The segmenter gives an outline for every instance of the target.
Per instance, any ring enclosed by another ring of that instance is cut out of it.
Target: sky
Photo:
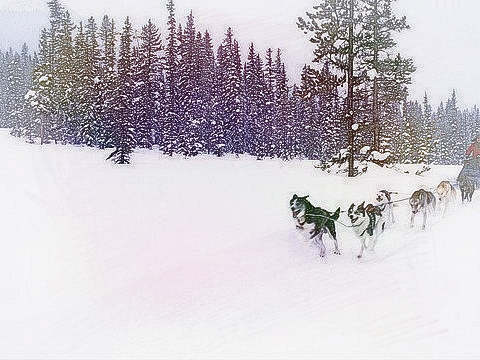
[[[460,105],[468,106],[480,103],[478,84],[480,77],[479,55],[480,33],[477,17],[480,11],[480,3],[476,0],[397,0],[395,7],[398,15],[406,15],[411,29],[398,36],[398,47],[403,56],[413,57],[417,68],[410,91],[412,97],[420,100],[426,91],[435,105],[448,97],[455,88]],[[184,22],[189,11],[193,9],[198,29],[208,29],[216,42],[220,42],[227,26],[232,26],[245,56],[249,43],[253,41],[262,53],[269,47],[281,49],[286,62],[291,82],[298,82],[300,72],[304,64],[312,61],[312,47],[307,38],[296,26],[296,17],[301,16],[315,4],[314,0],[176,0],[177,19]],[[46,0],[0,0],[0,49],[10,46],[17,47],[24,41],[35,47],[39,31],[47,22]],[[138,28],[148,18],[155,19],[164,31],[165,27],[166,12],[164,0],[63,0],[64,5],[69,9],[76,20],[84,19],[92,15],[99,18],[106,13],[120,20],[129,14]]]

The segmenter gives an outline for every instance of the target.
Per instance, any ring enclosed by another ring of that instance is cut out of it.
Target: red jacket
[[[476,142],[474,143],[472,143],[467,150],[466,153],[467,156],[471,154],[473,158],[478,158],[476,157],[480,156],[480,148],[477,144]]]

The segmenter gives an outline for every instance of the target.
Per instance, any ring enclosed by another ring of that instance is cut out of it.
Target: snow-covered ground
[[[106,152],[85,148],[30,145],[0,132],[0,217],[2,233],[0,276],[0,358],[190,358],[312,358],[478,358],[480,330],[480,241],[477,235],[480,203],[476,198],[470,206],[458,206],[445,217],[432,218],[426,232],[408,227],[408,208],[406,202],[395,208],[399,221],[380,239],[375,253],[368,253],[360,262],[356,257],[360,245],[348,228],[338,228],[342,256],[332,255],[333,243],[327,239],[328,258],[320,259],[316,248],[306,240],[306,235],[295,229],[287,204],[292,194],[310,194],[313,202],[327,209],[347,208],[351,201],[371,200],[377,190],[385,188],[403,193],[399,198],[421,186],[432,187],[444,179],[454,179],[459,167],[438,167],[421,177],[375,168],[360,178],[350,179],[324,174],[309,162],[255,161],[251,159],[169,158],[147,151],[135,153],[133,166],[120,167],[105,161]]]

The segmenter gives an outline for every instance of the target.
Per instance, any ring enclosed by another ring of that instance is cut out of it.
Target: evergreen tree
[[[74,66],[73,47],[73,33],[74,27],[69,12],[64,10],[61,14],[59,31],[57,31],[53,50],[55,61],[52,74],[52,78],[54,83],[54,103],[56,107],[54,110],[54,126],[52,134],[54,138],[55,142],[60,141],[63,143],[77,143],[77,135],[79,132],[79,124],[76,120],[75,116],[74,99],[74,73],[72,70]]]
[[[435,146],[433,116],[432,108],[429,102],[428,96],[426,92],[423,101],[423,113],[420,141],[419,147],[420,157],[420,161],[423,163],[432,163],[434,160],[434,150]]]
[[[88,109],[90,105],[88,80],[88,56],[87,43],[83,27],[83,23],[81,22],[78,28],[77,34],[75,38],[74,53],[75,62],[72,67],[73,73],[73,86],[72,86],[74,94],[73,99],[75,103],[71,115],[72,117],[70,121],[75,124],[72,130],[77,132],[69,134],[72,143],[80,143],[82,139],[82,124],[88,117]],[[88,136],[92,134],[86,132],[85,140],[88,145],[92,145],[93,139]]]
[[[382,117],[382,105],[380,102],[380,93],[383,87],[382,80],[384,80],[386,74],[392,71],[392,66],[396,66],[389,59],[395,55],[393,51],[396,46],[396,42],[393,37],[393,32],[400,32],[409,28],[405,17],[397,18],[392,10],[392,0],[362,0],[362,12],[364,16],[362,21],[363,35],[360,47],[362,54],[361,58],[362,66],[367,72],[372,72],[369,80],[371,83],[371,115],[373,127],[373,147],[376,151],[381,150],[381,131],[383,127],[380,122]],[[388,131],[388,123],[387,127],[384,131]]]
[[[85,89],[85,96],[86,100],[85,113],[80,124],[80,138],[83,143],[89,146],[94,146],[100,142],[101,130],[102,125],[101,120],[101,105],[100,100],[102,88],[101,85],[101,54],[97,36],[98,29],[94,18],[90,17],[87,24],[85,34],[86,50],[85,54],[86,58],[86,67],[84,83]]]
[[[150,19],[147,24],[142,27],[142,31],[140,37],[141,42],[138,53],[139,53],[137,64],[136,75],[135,93],[136,99],[135,113],[136,121],[135,132],[137,144],[142,147],[150,148],[157,142],[161,141],[161,119],[164,102],[164,84],[161,53],[162,45],[159,30]]]
[[[52,72],[53,71],[51,62],[53,58],[52,51],[52,47],[50,43],[51,39],[51,32],[44,28],[41,33],[39,45],[39,61],[33,72],[33,82],[31,91],[27,92],[26,99],[31,119],[26,126],[25,132],[30,140],[38,135],[41,144],[48,143],[52,138],[53,127],[55,122],[54,117],[55,104],[54,95],[54,82]]]
[[[277,145],[275,155],[285,160],[290,159],[292,155],[290,149],[291,147],[290,140],[292,136],[291,125],[289,121],[289,96],[288,81],[286,73],[285,64],[282,62],[280,49],[278,49],[276,54],[274,67],[275,71],[275,124],[274,122],[275,130],[274,138]]]
[[[171,155],[175,152],[175,144],[179,133],[178,102],[178,50],[177,31],[175,15],[175,8],[173,0],[168,0],[167,6],[167,10],[169,14],[167,23],[168,29],[167,42],[165,54],[165,82],[166,114],[163,128],[162,143],[161,147],[164,152]]]
[[[215,84],[216,70],[215,58],[213,49],[212,40],[207,30],[202,38],[197,37],[197,45],[199,49],[198,54],[198,72],[199,78],[197,100],[196,115],[200,122],[199,127],[199,141],[201,145],[201,149],[206,153],[214,153],[215,145],[219,140],[219,135],[215,133],[215,100],[216,88]],[[223,139],[219,142],[223,143]]]
[[[266,102],[264,97],[266,85],[264,81],[263,68],[261,60],[255,50],[254,44],[250,43],[249,50],[244,72],[245,115],[245,151],[249,154],[260,157],[266,156],[262,144],[265,139],[262,138],[262,126],[266,126],[265,120]]]
[[[264,89],[264,95],[265,100],[264,105],[264,121],[262,125],[261,139],[262,139],[260,155],[264,157],[274,157],[276,144],[275,133],[276,132],[275,125],[275,72],[273,58],[273,52],[271,48],[269,48],[266,53],[264,71],[265,86]]]
[[[403,105],[403,132],[401,136],[402,140],[402,146],[400,149],[400,162],[408,164],[414,163],[418,163],[422,160],[420,157],[420,138],[422,134],[420,132],[421,129],[418,125],[418,119],[422,119],[422,112],[421,107],[417,102],[405,101]]]
[[[178,152],[186,156],[195,156],[201,151],[200,134],[200,122],[198,118],[197,107],[198,96],[197,91],[199,87],[199,70],[197,66],[199,58],[199,52],[198,41],[196,35],[193,13],[191,12],[188,17],[186,26],[183,33],[180,26],[178,33],[178,38],[180,41],[180,55],[178,81],[179,87],[178,96],[181,110],[180,115],[181,122],[178,145]]]
[[[314,53],[314,62],[327,63],[337,71],[343,75],[339,80],[347,83],[347,88],[345,122],[347,124],[348,142],[348,173],[350,177],[355,175],[353,158],[354,148],[354,86],[361,84],[361,76],[355,73],[361,63],[361,55],[358,49],[362,42],[362,16],[360,3],[354,0],[321,0],[314,8],[314,12],[307,12],[308,20],[298,18],[298,27],[307,34],[312,32],[311,42],[317,44]]]
[[[233,33],[231,28],[228,28],[225,39],[219,47],[217,59],[218,63],[217,82],[217,102],[218,100],[217,120],[222,120],[223,124],[225,144],[225,151],[231,153],[239,154],[244,152],[243,145],[243,136],[244,132],[243,119],[243,106],[241,95],[241,83],[242,79],[239,46],[236,40],[233,39]]]
[[[313,69],[306,65],[305,64],[301,76],[301,83],[298,92],[299,95],[302,99],[300,114],[302,127],[299,131],[301,147],[303,150],[303,156],[311,160],[317,160],[322,159],[323,155],[322,154],[321,124],[318,117],[318,100],[316,91],[318,90],[316,83],[318,80],[318,73]]]
[[[115,105],[116,115],[116,122],[114,128],[114,132],[113,136],[116,149],[109,157],[115,162],[119,164],[128,164],[130,161],[130,156],[135,146],[135,138],[133,122],[133,115],[131,111],[133,103],[133,50],[132,46],[133,36],[133,32],[129,17],[127,17],[125,21],[120,40],[118,67],[118,86]]]
[[[23,98],[25,94],[23,74],[21,59],[20,54],[10,52],[10,53],[7,59],[7,75],[5,103],[5,116],[3,120],[5,127],[12,127],[20,109],[20,107],[23,102]]]
[[[98,89],[96,102],[97,114],[99,118],[99,129],[97,132],[97,143],[100,148],[112,147],[114,143],[113,134],[115,126],[116,116],[114,106],[118,81],[115,69],[116,63],[116,54],[115,23],[108,16],[104,16],[102,22],[100,30],[100,38],[101,48],[100,57],[99,80],[97,85]]]
[[[295,83],[292,88],[292,92],[289,103],[290,108],[289,117],[289,121],[291,125],[291,130],[292,136],[290,140],[291,147],[290,150],[293,158],[303,158],[303,146],[302,139],[304,124],[304,119],[302,116],[302,100],[300,96],[300,92],[297,85]]]

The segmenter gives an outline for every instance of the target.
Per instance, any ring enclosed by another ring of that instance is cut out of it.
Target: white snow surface
[[[367,77],[368,75],[369,79],[373,79],[377,77],[378,76],[378,72],[374,69],[372,69],[367,71]]]
[[[44,83],[49,81],[49,77],[48,75],[44,75],[40,77],[38,81],[40,83]]]
[[[329,210],[346,209],[352,201],[373,200],[376,191],[384,188],[407,194],[421,186],[430,187],[457,175],[459,167],[435,167],[423,177],[402,174],[372,165],[366,175],[353,179],[324,174],[309,162],[256,161],[250,158],[168,158],[154,151],[136,151],[131,166],[121,167],[105,161],[108,151],[62,145],[31,145],[0,132],[2,244],[0,282],[0,357],[12,359],[35,358],[62,359],[72,358],[197,359],[292,359],[479,358],[478,342],[480,326],[480,272],[478,228],[479,199],[465,206],[459,204],[444,217],[430,218],[425,232],[420,231],[420,218],[414,230],[409,228],[406,202],[395,208],[398,222],[380,239],[375,253],[368,252],[361,261],[356,258],[360,244],[349,228],[338,227],[341,256],[333,255],[333,243],[326,238],[327,258],[318,257],[318,249],[307,240],[307,235],[295,228],[287,203],[293,194],[311,195],[311,202]],[[339,220],[347,223],[344,213]]]
[[[361,148],[359,152],[360,154],[365,155],[371,150],[371,146],[365,146]]]
[[[389,152],[381,153],[377,151],[372,151],[371,156],[374,160],[380,161],[384,161],[388,159],[389,158],[391,154]]]
[[[36,96],[36,91],[32,90],[28,90],[28,91],[25,96],[24,98],[27,100],[32,99],[30,98],[35,98]]]

